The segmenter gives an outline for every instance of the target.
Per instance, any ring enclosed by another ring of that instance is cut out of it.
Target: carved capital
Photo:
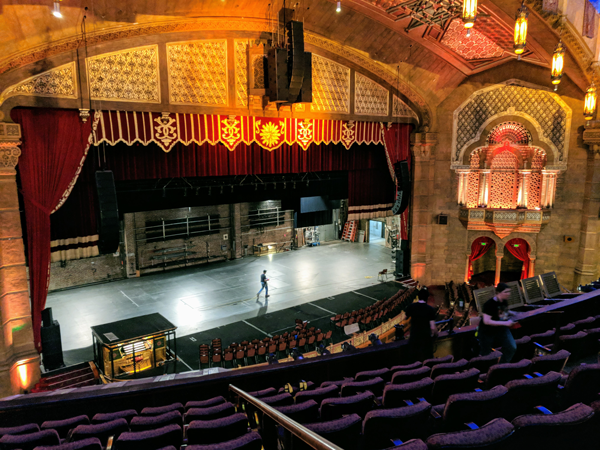
[[[18,162],[18,158],[21,154],[21,151],[19,147],[21,143],[20,141],[0,141],[0,171],[8,169],[10,170],[14,170]]]
[[[416,161],[429,161],[433,152],[435,146],[437,142],[437,133],[412,133],[411,136],[412,152]]]

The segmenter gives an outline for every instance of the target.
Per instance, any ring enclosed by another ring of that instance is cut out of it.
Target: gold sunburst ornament
[[[281,132],[278,126],[275,125],[271,122],[270,122],[262,126],[260,133],[261,138],[264,144],[270,148],[279,142],[280,137],[282,133]]]

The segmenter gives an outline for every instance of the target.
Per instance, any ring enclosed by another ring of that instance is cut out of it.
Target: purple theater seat
[[[103,447],[107,446],[108,437],[113,436],[116,438],[123,432],[129,432],[129,426],[127,422],[124,418],[120,418],[111,421],[98,424],[86,425],[78,425],[73,431],[71,435],[71,440],[80,440],[95,437],[101,441]]]
[[[202,444],[202,445],[219,443],[239,437],[248,432],[248,420],[245,414],[241,413],[237,413],[230,416],[218,419],[206,421],[199,420],[195,420],[190,423],[187,429],[187,434],[188,444]]]
[[[335,385],[341,388],[341,386],[345,383],[354,381],[354,378],[350,377],[348,377],[341,380],[331,381],[326,381],[322,383],[321,383],[320,387],[322,388],[327,387],[333,385]]]
[[[60,445],[60,438],[58,434],[55,430],[44,430],[38,432],[16,435],[4,435],[0,440],[0,448],[4,450],[11,450],[15,449],[24,450],[32,450],[36,447],[41,446],[45,446]]]
[[[428,450],[427,446],[422,440],[418,439],[414,439],[403,443],[401,445],[394,447],[388,449],[390,450]]]
[[[64,443],[59,445],[53,446],[45,446],[35,447],[35,450],[102,450],[102,446],[100,440],[96,438],[88,438],[82,440],[68,443]]]
[[[470,369],[456,374],[442,375],[435,378],[431,394],[431,402],[434,404],[445,403],[448,397],[453,394],[467,392],[471,391],[477,388],[480,371],[474,367]]]
[[[360,382],[368,380],[379,377],[383,379],[389,379],[388,374],[390,374],[390,370],[386,368],[381,368],[383,369],[375,370],[358,372],[353,380],[356,382]]]
[[[575,326],[575,332],[587,330],[586,329],[594,328],[596,320],[595,317],[591,316],[574,322],[573,323]]]
[[[600,385],[600,364],[586,364],[575,367],[569,374],[564,385],[564,389],[561,396],[564,405],[572,405],[576,403],[582,403],[589,404],[597,399]]]
[[[178,411],[183,414],[184,412],[184,408],[182,404],[178,402],[172,404],[158,407],[147,407],[143,409],[140,414],[142,416],[155,416],[163,414],[172,411]]]
[[[490,367],[499,363],[500,358],[502,357],[502,352],[495,351],[485,356],[480,356],[472,358],[469,362],[469,368],[474,368],[478,369],[482,373],[487,373]]]
[[[391,380],[391,384],[403,384],[420,380],[420,379],[428,377],[431,371],[431,368],[427,366],[422,366],[421,368],[404,371],[399,371],[394,373]]]
[[[439,376],[444,375],[454,374],[462,371],[467,369],[468,363],[467,359],[462,359],[456,362],[437,364],[432,367],[431,372],[430,378],[434,379]]]
[[[82,415],[62,420],[58,420],[48,421],[43,422],[41,426],[41,430],[50,429],[56,430],[59,435],[61,439],[65,439],[70,431],[79,425],[89,425],[90,421],[87,415]]]
[[[98,413],[93,416],[92,420],[92,424],[99,424],[112,421],[120,418],[124,418],[128,422],[134,417],[138,415],[134,409],[125,410],[109,413]]]
[[[5,435],[17,435],[28,434],[41,431],[38,425],[34,423],[30,423],[32,424],[28,424],[12,427],[0,427],[0,438]]]
[[[371,392],[368,391],[363,393],[348,397],[332,398],[326,399],[321,402],[320,413],[321,419],[325,421],[337,419],[345,415],[353,414],[357,414],[362,417],[373,408],[375,397]]]
[[[533,344],[529,336],[525,336],[519,339],[515,339],[516,349],[515,353],[513,356],[512,361],[519,361],[523,359],[530,359],[533,355]]]
[[[600,334],[600,328],[591,328],[584,330],[587,334],[587,338],[585,344],[585,352],[588,354],[593,354],[597,353],[600,348],[599,344]]]
[[[157,416],[141,416],[133,417],[130,423],[131,432],[137,432],[150,430],[162,427],[167,425],[174,424],[181,426],[183,425],[183,421],[182,414],[178,411],[174,410]]]
[[[213,420],[225,417],[231,415],[235,414],[235,410],[234,405],[229,402],[228,402],[206,408],[191,408],[185,413],[184,418],[184,423],[189,423],[194,420]]]
[[[561,372],[566,364],[571,354],[565,350],[561,350],[556,353],[545,356],[536,357],[532,359],[532,366],[531,371],[540,373],[545,374],[551,371],[557,372]]]
[[[339,391],[339,387],[336,385],[328,385],[330,386],[315,389],[311,391],[305,391],[297,393],[295,397],[295,403],[298,404],[310,400],[315,400],[319,405],[324,398],[329,398],[338,397]]]
[[[532,412],[534,407],[540,405],[551,407],[555,402],[557,387],[561,379],[560,373],[551,371],[541,377],[526,378],[510,381],[505,386],[508,390],[505,400],[505,413],[503,417],[510,420],[519,415]]]
[[[463,393],[451,395],[444,405],[437,405],[433,407],[434,410],[441,413],[441,427],[446,431],[454,430],[463,428],[465,423],[471,422],[486,423],[491,420],[502,416],[502,408],[504,404],[504,398],[508,391],[505,386],[497,386],[487,391]]]
[[[275,407],[278,411],[287,416],[291,419],[299,423],[310,423],[318,420],[319,408],[319,404],[313,398],[294,405]]]
[[[559,338],[559,349],[563,349],[568,351],[571,353],[573,360],[577,360],[585,356],[588,333],[581,331],[574,334],[561,335]]]
[[[280,394],[268,397],[264,397],[260,398],[261,401],[273,407],[278,406],[285,406],[293,404],[294,400],[291,394],[287,393],[282,393],[284,394]]]
[[[125,432],[120,435],[116,441],[115,450],[153,450],[172,445],[177,448],[181,445],[183,437],[182,428],[178,425],[173,424],[152,430],[139,432]]]
[[[589,449],[598,447],[597,432],[592,421],[594,410],[590,407],[579,402],[564,411],[553,414],[532,414],[522,415],[511,421],[515,428],[515,439],[519,444],[518,448],[541,448],[574,448]]]
[[[363,422],[363,449],[385,449],[389,447],[392,439],[399,439],[403,440],[415,438],[422,438],[427,436],[427,420],[432,406],[426,402],[420,402],[415,405],[389,409],[374,410],[367,413]]]
[[[531,341],[535,343],[540,343],[538,344],[544,345],[553,344],[555,335],[555,331],[556,330],[552,329],[550,330],[545,331],[547,332],[530,335]]]
[[[187,445],[186,450],[262,450],[262,440],[259,434],[253,431],[238,438],[217,444],[205,445]]]
[[[414,400],[418,398],[430,398],[434,381],[428,377],[417,381],[398,385],[394,384],[387,385],[384,390],[382,403],[385,408],[398,408],[406,405],[405,400]]]
[[[226,402],[226,399],[222,396],[219,396],[209,399],[201,401],[188,401],[185,405],[185,410],[192,408],[203,408],[218,405]]]
[[[503,385],[515,379],[520,378],[530,370],[532,364],[530,360],[524,359],[518,362],[498,364],[491,367],[486,374],[479,375],[484,382],[487,389],[491,388],[498,385]]]
[[[393,372],[400,371],[405,371],[410,370],[417,369],[423,366],[423,362],[417,361],[416,362],[406,365],[399,365],[391,367],[390,371],[393,373]]]
[[[266,389],[257,391],[248,392],[248,394],[256,398],[266,397],[275,395],[277,394],[277,390],[275,388],[271,387]]]
[[[514,428],[511,423],[502,418],[496,418],[478,429],[470,430],[435,434],[429,437],[426,442],[430,450],[446,448],[481,448],[498,444],[505,440],[514,433]]]
[[[357,448],[360,443],[360,436],[362,428],[362,418],[356,414],[351,414],[338,419],[318,423],[308,424],[303,425],[308,429],[316,433],[345,450],[353,450]],[[298,439],[294,439],[293,449],[305,449],[312,448]]]
[[[343,384],[341,388],[341,396],[346,397],[354,395],[363,392],[370,391],[377,396],[381,395],[385,384],[384,380],[379,377],[378,377],[364,381],[356,382],[356,381]]]
[[[436,358],[428,359],[423,362],[423,365],[428,367],[431,368],[436,365],[439,364],[452,363],[454,359],[454,355],[447,355],[447,356]]]
[[[559,328],[561,334],[565,334],[567,333],[571,334],[576,332],[574,331],[576,327],[574,323],[570,323],[566,325]]]
[[[306,382],[306,389],[305,389],[301,391],[299,386],[292,386],[292,392],[288,392],[294,396],[300,392],[309,391],[315,389],[316,387],[315,383],[314,383],[310,381]],[[287,393],[286,388],[285,386],[280,388],[277,392],[278,394]]]

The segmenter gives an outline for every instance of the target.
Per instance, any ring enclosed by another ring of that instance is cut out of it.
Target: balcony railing
[[[468,230],[474,230],[491,231],[503,238],[513,232],[538,233],[546,225],[550,222],[551,214],[551,210],[535,210],[517,209],[513,210],[480,208],[468,208],[464,207],[459,210],[459,219]]]

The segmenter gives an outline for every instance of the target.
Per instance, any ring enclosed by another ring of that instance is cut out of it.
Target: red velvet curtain
[[[472,243],[471,250],[471,255],[469,256],[469,260],[468,279],[470,280],[473,274],[472,262],[484,256],[487,251],[491,249],[495,244],[494,240],[488,237],[479,237]]]
[[[15,109],[11,115],[13,120],[22,126],[23,144],[18,166],[23,193],[27,233],[27,245],[33,330],[36,348],[41,352],[41,312],[45,307],[49,280],[50,242],[51,235],[50,216],[55,209],[59,207],[69,193],[87,154],[91,129],[91,120],[84,124],[80,120],[78,111],[39,109]]]
[[[410,148],[410,133],[413,125],[403,124],[391,124],[391,126],[384,125],[383,133],[387,158],[392,168],[397,162],[406,160],[410,170],[412,163]],[[409,209],[408,208],[401,214],[401,239],[408,240]]]
[[[521,275],[521,279],[524,279],[528,277],[530,259],[529,257],[530,251],[529,244],[524,239],[518,238],[514,238],[509,241],[505,244],[505,248],[514,256],[518,259],[523,262],[523,266]]]

